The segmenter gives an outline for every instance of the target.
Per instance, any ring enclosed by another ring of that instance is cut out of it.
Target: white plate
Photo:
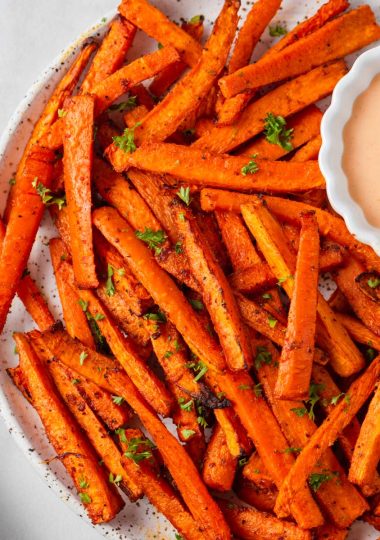
[[[71,482],[62,465],[55,460],[48,466],[43,462],[54,455],[54,451],[47,441],[38,417],[34,411],[14,387],[4,369],[17,364],[12,337],[12,331],[28,331],[34,326],[19,300],[15,298],[4,331],[0,338],[0,415],[17,443],[35,468],[61,500],[67,503],[72,510],[89,522],[72,488]],[[73,56],[86,37],[102,35],[107,24],[93,26],[75,43],[69,47],[63,56],[55,60],[32,87],[10,120],[0,142],[0,191],[2,195],[0,206],[2,211],[5,204],[6,194],[9,188],[8,181],[14,174],[20,155],[30,133],[32,124],[36,121],[46,99],[63,72],[71,62]],[[143,499],[137,504],[126,504],[125,508],[112,523],[96,528],[108,539],[118,540],[123,537],[128,540],[157,539],[175,538],[173,528]],[[61,317],[61,309],[51,268],[49,253],[46,244],[47,240],[57,234],[47,216],[43,222],[30,257],[29,266],[32,275],[48,298],[50,306],[57,318]],[[155,0],[155,4],[177,21],[202,13],[206,16],[207,31],[223,5],[221,0],[195,0],[184,2],[172,0]],[[284,5],[274,22],[287,21],[289,30],[306,16],[312,15],[322,3],[315,0],[307,0],[301,3],[297,0],[284,0]],[[157,44],[139,32],[132,49],[128,54],[128,60],[135,58],[143,53],[156,48]],[[353,526],[349,539],[354,540],[375,539],[379,534],[363,523],[359,522]],[[272,40],[266,32],[256,51],[258,55],[266,49]],[[380,6],[377,0],[370,0],[371,4],[380,20]],[[248,8],[251,2],[244,0],[242,9]],[[355,0],[352,5],[360,4]]]

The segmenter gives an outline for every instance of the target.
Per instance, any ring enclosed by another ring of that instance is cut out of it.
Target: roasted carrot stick
[[[201,55],[202,49],[200,44],[186,32],[168,19],[163,13],[153,6],[146,0],[123,0],[119,8],[121,15],[130,21],[147,34],[155,39],[160,43],[164,45],[170,45],[177,49],[186,63],[191,66],[195,65],[198,61]]]
[[[104,38],[99,48],[81,85],[81,94],[91,93],[95,86],[120,68],[125,58],[127,52],[131,46],[136,33],[136,27],[128,21],[117,18],[111,24],[108,33]]]
[[[380,376],[380,357],[377,357],[369,366],[366,371],[353,382],[346,394],[349,398],[340,401],[329,415],[311,437],[297,459],[291,471],[280,488],[279,494],[276,504],[277,511],[283,516],[288,514],[288,505],[294,495],[304,484],[314,465],[319,459],[327,448],[333,444],[341,431],[347,426],[358,411],[374,390],[376,382]]]
[[[232,457],[239,458],[243,455],[249,455],[252,450],[252,444],[245,429],[233,409],[227,407],[223,409],[215,409],[214,413],[217,421],[224,433],[226,445]]]
[[[378,351],[380,351],[380,338],[366,327],[358,320],[354,317],[347,315],[343,313],[336,313],[336,317],[340,322],[347,330],[351,336],[353,340],[357,342],[367,346],[372,347]]]
[[[256,485],[262,489],[269,489],[276,492],[276,487],[273,481],[265,467],[257,451],[255,451],[250,457],[247,463],[243,469],[243,476],[251,482]]]
[[[380,28],[377,24],[373,12],[369,6],[362,6],[328,23],[308,36],[288,46],[274,55],[265,56],[256,63],[242,68],[219,80],[219,85],[224,96],[230,98],[242,92],[299,75],[320,65],[343,57],[379,39],[380,35]]]
[[[285,118],[296,113],[332,92],[336,84],[346,73],[346,66],[342,60],[329,65],[316,68],[308,73],[283,84],[276,88],[246,107],[241,116],[233,125],[222,127],[216,126],[205,135],[196,141],[193,146],[206,150],[220,153],[227,152],[237,147],[251,138],[263,131],[265,124],[264,120],[270,111]]]
[[[17,290],[17,294],[24,305],[26,309],[42,332],[47,329],[55,323],[55,319],[50,311],[46,300],[36,284],[29,275],[25,275],[20,281]]]
[[[310,160],[318,159],[319,151],[322,144],[322,138],[319,134],[312,138],[303,146],[295,153],[291,159],[291,161],[296,162],[302,162]]]
[[[263,399],[257,396],[254,391],[254,383],[247,373],[224,373],[225,362],[220,350],[212,338],[194,315],[192,309],[182,293],[166,273],[162,271],[145,246],[137,239],[132,230],[115,210],[108,208],[102,208],[95,211],[93,217],[95,225],[129,262],[136,276],[151,294],[156,302],[177,328],[192,351],[202,362],[197,366],[203,369],[212,380],[212,385],[224,392],[233,405],[243,425],[259,450],[266,465],[278,485],[282,483],[284,477],[294,461],[291,455],[275,453],[273,449],[282,449],[286,447],[286,442],[270,410]],[[306,489],[294,502],[292,511],[297,521],[306,526],[316,526],[324,520]],[[246,386],[249,390],[241,391],[240,386]]]
[[[221,427],[217,424],[214,428],[214,430],[206,450],[202,476],[203,476],[204,483],[212,489],[219,491],[227,491],[231,490],[234,479],[237,463],[237,459],[232,456],[228,449],[225,436]]]
[[[320,131],[320,124],[322,117],[322,113],[315,105],[311,105],[300,112],[290,117],[287,123],[288,129],[293,129],[293,135],[291,140],[293,148],[297,148],[306,143],[313,137],[318,135]],[[277,160],[287,154],[288,150],[279,145],[275,145],[269,142],[263,134],[246,145],[239,151],[239,155],[251,155],[256,154],[259,159]]]
[[[88,290],[82,290],[81,297],[87,304],[89,311],[96,320],[100,330],[104,336],[111,350],[132,381],[145,399],[158,413],[164,416],[168,416],[172,405],[172,400],[171,396],[160,379],[149,369],[139,355],[136,347],[131,340],[123,335],[106,310],[93,292]]]
[[[93,249],[91,219],[91,176],[94,109],[94,99],[89,96],[77,96],[72,98],[64,120],[64,179],[67,201],[71,252],[76,283],[79,288],[95,288],[99,283],[96,274]]]
[[[240,538],[248,540],[311,540],[311,532],[303,530],[290,522],[280,520],[269,514],[259,512],[253,508],[249,508],[230,503],[223,499],[218,499],[217,501],[223,512],[231,528],[232,532]]]
[[[294,289],[294,283],[295,257],[289,248],[285,236],[279,223],[274,218],[258,198],[254,205],[242,205],[243,216],[249,228],[256,239],[260,248],[277,279],[281,280],[283,287],[291,299]],[[345,376],[358,372],[364,366],[364,359],[352,341],[347,332],[336,319],[331,309],[319,292],[317,308],[318,312],[317,331],[318,342],[324,350],[328,350],[331,357],[331,364],[338,373]]]
[[[157,462],[154,456],[150,450],[151,446],[151,442],[146,438],[140,430],[134,429],[121,430],[119,437],[121,446],[124,452],[131,456],[129,458],[124,455],[122,459],[123,466],[130,476],[136,480],[142,488],[149,501],[172,523],[175,528],[189,540],[203,540],[209,537],[202,530],[202,526],[198,525],[191,515],[180,500],[170,483],[165,480],[160,473]],[[138,457],[139,454],[146,455],[151,454],[149,458],[144,459],[134,458],[133,451]]]
[[[281,355],[275,393],[277,398],[284,399],[307,399],[309,391],[315,339],[318,291],[319,247],[320,239],[315,215],[310,213],[301,215],[301,234],[294,281],[294,288],[290,306],[288,322],[284,344]]]
[[[348,529],[340,529],[331,524],[327,523],[316,530],[316,540],[346,540],[348,533]]]
[[[40,337],[51,352],[52,356],[56,356],[66,365],[76,370],[81,374],[91,379],[100,386],[125,399],[135,411],[143,424],[154,440],[183,498],[194,518],[204,531],[205,537],[210,540],[226,540],[230,538],[230,534],[221,514],[205,487],[194,464],[184,449],[179,443],[169,432],[146,402],[117,362],[83,346],[68,336],[64,331],[58,329],[52,332],[45,333]],[[79,358],[81,352],[85,352],[87,356],[84,362],[80,365]]]
[[[232,291],[225,276],[213,257],[205,240],[202,235],[194,217],[188,212],[178,211],[178,228],[184,239],[184,246],[193,275],[200,285],[203,299],[213,322],[215,329],[218,334],[228,365],[233,370],[239,370],[247,368],[252,362],[252,354],[249,344],[248,337],[244,329]]]
[[[254,161],[255,172],[251,173],[246,171],[252,161],[242,156],[229,156],[212,154],[196,148],[164,143],[145,144],[131,154],[121,151],[112,146],[107,149],[106,154],[117,172],[122,172],[128,168],[132,167],[162,174],[169,174],[195,185],[216,187],[246,191],[248,190],[278,192],[294,192],[325,187],[325,182],[317,163],[313,161],[305,163],[293,163],[282,161]]]
[[[380,272],[380,259],[370,247],[357,241],[348,231],[342,219],[324,210],[316,208],[301,202],[274,197],[263,197],[270,211],[282,221],[294,224],[299,225],[299,217],[302,211],[315,210],[320,234],[328,237],[339,244],[348,248],[360,260],[366,265],[367,270],[376,270]],[[201,202],[203,210],[210,211],[217,209],[221,209],[239,212],[241,204],[248,204],[254,200],[254,197],[244,194],[233,193],[220,190],[204,189],[201,193]]]
[[[44,210],[44,204],[37,190],[41,186],[49,187],[52,177],[54,156],[52,152],[34,145],[29,150],[19,177],[17,190],[15,191],[13,203],[9,217],[0,257],[0,331],[4,326],[8,311],[27,263]]]
[[[123,502],[116,490],[108,481],[103,470],[99,465],[97,457],[72,417],[58,396],[49,377],[46,369],[36,354],[25,336],[21,334],[14,335],[20,359],[20,367],[26,380],[33,404],[40,417],[52,446],[73,480],[88,514],[93,523],[99,523],[111,521],[123,506]]]
[[[234,487],[234,491],[240,499],[260,511],[273,513],[275,502],[277,495],[277,490],[275,486],[273,490],[261,488],[248,480],[244,478],[239,478]]]

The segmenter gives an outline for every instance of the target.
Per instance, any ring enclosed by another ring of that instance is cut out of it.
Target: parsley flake
[[[126,443],[128,442],[126,437],[125,430],[126,429],[120,428],[119,428],[115,430],[115,434],[117,434],[118,435],[120,440],[122,443]]]
[[[189,299],[189,301],[192,306],[195,310],[200,311],[204,309],[204,305],[203,304],[200,300],[194,299]]]
[[[63,109],[58,109],[57,113],[59,118],[62,118],[66,116],[67,115],[67,111]]]
[[[86,493],[80,493],[79,495],[80,499],[83,504],[90,504],[92,501],[91,497]]]
[[[160,254],[162,250],[162,245],[165,241],[167,237],[163,230],[154,231],[150,228],[145,228],[144,232],[137,230],[135,232],[136,237],[146,243],[150,249],[154,250],[156,254]]]
[[[270,352],[268,351],[266,347],[262,346],[258,346],[256,349],[256,356],[254,361],[256,369],[260,369],[263,364],[271,365],[272,361],[272,356]]]
[[[193,16],[189,21],[189,24],[198,24],[204,21],[204,15],[195,15],[197,16]]]
[[[194,404],[194,400],[192,399],[186,402],[185,398],[181,397],[178,399],[178,403],[179,403],[181,409],[186,411],[188,412],[192,410]]]
[[[79,358],[80,365],[83,366],[84,362],[88,356],[88,353],[84,351],[82,351]]]
[[[195,432],[194,430],[186,429],[182,429],[181,432],[182,435],[185,440],[188,440],[191,436],[195,434]]]
[[[190,192],[190,188],[181,186],[178,192],[176,193],[179,198],[188,206],[190,205],[192,198],[191,200]]]
[[[42,201],[46,206],[51,206],[55,204],[57,205],[60,211],[66,204],[66,198],[64,194],[62,197],[57,197],[50,189],[45,187],[42,183],[38,181],[38,177],[35,177],[33,181],[32,180],[32,185],[36,190]]]
[[[115,477],[114,474],[111,472],[110,471],[109,478],[109,482],[116,485],[116,486],[120,486],[119,485],[122,480],[122,476],[119,474],[118,473]]]
[[[287,151],[291,151],[293,148],[291,141],[294,129],[286,129],[286,121],[284,117],[280,116],[276,116],[272,113],[268,113],[267,117],[265,119],[265,127],[264,131],[266,139],[269,143],[278,145]]]
[[[134,127],[130,128],[126,128],[121,136],[114,136],[113,138],[114,144],[124,152],[127,153],[134,153],[137,149],[134,138],[135,136],[135,129],[142,124],[141,122],[137,122]]]
[[[323,473],[312,473],[309,477],[308,481],[311,488],[314,492],[318,491],[322,484],[337,477],[339,474],[336,470],[336,472],[325,470],[321,472]]]
[[[113,282],[114,268],[109,264],[108,263],[107,270],[107,271],[106,292],[107,296],[114,296],[116,292],[116,290]]]
[[[121,112],[135,108],[137,105],[137,96],[131,96],[125,101],[123,101],[119,103],[111,105],[109,108],[109,110]]]
[[[372,278],[368,279],[367,283],[370,288],[377,288],[380,284],[380,279],[378,278]]]
[[[257,154],[251,155],[252,159],[246,165],[242,167],[241,171],[242,175],[246,176],[246,175],[250,174],[254,174],[258,172],[259,171],[259,167],[255,159],[257,156]]]
[[[122,403],[126,400],[121,396],[112,395],[112,399],[113,403],[117,404],[118,405],[122,405]]]
[[[151,450],[138,451],[139,447],[144,446],[150,449],[156,448],[155,446],[149,439],[133,438],[127,441],[127,450],[124,455],[128,458],[133,460],[136,464],[137,463],[143,460],[151,458],[152,454]]]
[[[156,312],[158,313],[146,313],[143,317],[144,319],[149,320],[155,321],[158,323],[164,323],[167,321],[166,317],[164,313],[160,311]]]
[[[269,26],[269,33],[271,37],[277,37],[282,36],[287,34],[287,30],[286,27],[279,24],[274,25],[276,26]]]
[[[10,186],[11,185],[12,186],[16,184],[16,179],[17,178],[13,177],[11,178],[10,178],[8,182]]]
[[[275,318],[270,315],[268,317],[268,323],[269,327],[273,329],[277,325],[277,321],[278,322],[276,318]]]

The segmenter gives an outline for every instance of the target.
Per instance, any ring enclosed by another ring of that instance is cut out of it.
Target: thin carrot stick
[[[223,492],[231,490],[235,475],[237,463],[237,459],[233,457],[229,451],[224,433],[222,429],[219,425],[216,425],[206,450],[202,476],[205,483],[208,486],[212,489]]]
[[[378,351],[380,351],[380,338],[366,327],[360,321],[353,317],[349,315],[342,313],[336,313],[336,316],[341,323],[347,330],[353,339],[359,343],[367,346],[372,347]]]
[[[273,511],[277,494],[277,488],[274,486],[273,490],[264,488],[261,488],[248,480],[244,478],[240,478],[235,484],[234,491],[241,500],[260,511],[269,512],[273,515]]]
[[[319,151],[322,144],[322,140],[321,135],[318,134],[310,140],[295,153],[291,159],[291,161],[296,162],[302,162],[310,160],[318,159]]]
[[[17,288],[17,294],[24,305],[26,309],[38,326],[42,331],[47,329],[55,323],[55,320],[49,309],[47,302],[40,290],[36,284],[28,274],[27,276],[22,277]]]

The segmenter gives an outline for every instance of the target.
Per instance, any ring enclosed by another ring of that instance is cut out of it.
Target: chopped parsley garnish
[[[177,241],[174,247],[175,251],[177,254],[181,254],[183,252],[182,247],[182,243],[181,241]]]
[[[258,172],[259,171],[259,167],[255,159],[257,156],[257,154],[251,155],[252,159],[246,165],[242,167],[241,172],[244,176],[248,175],[249,174],[254,174]]]
[[[272,363],[272,356],[270,352],[268,351],[266,347],[262,346],[258,346],[256,349],[256,356],[254,361],[256,369],[260,369],[263,364],[267,364],[268,365]]]
[[[287,34],[287,30],[286,27],[279,24],[274,25],[276,26],[269,26],[269,33],[271,37],[277,37],[282,36]]]
[[[58,109],[57,113],[59,118],[62,118],[66,116],[67,115],[67,111],[63,109]]]
[[[92,501],[91,497],[86,493],[80,493],[79,495],[80,499],[83,504],[90,504]]]
[[[247,390],[249,390],[253,387],[251,385],[241,384],[238,387],[238,389],[243,391]]]
[[[293,275],[289,275],[284,277],[279,278],[277,284],[279,285],[283,285],[281,284],[285,282],[289,279],[294,279],[294,276]]]
[[[185,214],[182,212],[181,211],[178,215],[179,220],[183,222],[186,220]]]
[[[342,397],[345,396],[345,393],[343,392],[337,395],[332,397],[330,403],[335,406]]]
[[[165,241],[167,237],[163,230],[154,231],[150,228],[145,228],[144,232],[137,230],[135,232],[136,237],[146,243],[150,249],[154,250],[156,254],[160,254],[162,250],[162,245]]]
[[[114,296],[116,292],[116,291],[113,280],[114,270],[114,268],[109,264],[108,263],[107,270],[106,290],[106,291],[107,296]]]
[[[101,320],[101,318],[95,318],[98,314],[93,317],[91,313],[88,310],[88,302],[79,297],[78,302],[79,304],[85,314],[90,326],[91,331],[94,337],[98,350],[107,351],[107,344],[104,337],[101,332],[97,324],[97,320]]]
[[[113,111],[123,112],[127,110],[131,110],[137,106],[137,96],[130,96],[127,100],[110,106],[109,109]]]
[[[189,21],[190,24],[198,24],[204,21],[204,15],[195,15],[197,16],[193,16]]]
[[[117,434],[118,435],[120,440],[122,443],[126,443],[128,442],[126,437],[125,430],[124,428],[119,428],[115,430],[115,434]]]
[[[158,323],[164,323],[167,321],[166,317],[164,313],[160,311],[156,312],[158,313],[147,313],[142,317],[145,319],[154,321]]]
[[[121,396],[112,395],[112,399],[113,403],[117,404],[118,405],[122,405],[122,403],[126,400]]]
[[[377,355],[377,351],[374,349],[370,347],[368,348],[367,348],[365,352],[365,356],[367,360],[367,361],[371,362]]]
[[[288,447],[282,451],[282,453],[289,454],[296,453],[300,453],[302,450],[302,448],[292,447]]]
[[[183,536],[177,533],[175,535],[175,540],[184,540]]]
[[[116,485],[116,486],[120,486],[119,485],[122,480],[122,476],[119,474],[118,473],[115,477],[114,474],[111,472],[110,471],[109,478],[109,482]]]
[[[88,356],[88,353],[84,351],[82,351],[79,358],[80,365],[83,366],[84,362]]]
[[[264,131],[266,138],[266,140],[272,144],[276,144],[283,148],[283,149],[290,152],[293,148],[291,141],[294,129],[286,129],[286,121],[284,117],[280,116],[276,116],[272,113],[268,113],[267,117],[265,119],[265,127]]]
[[[82,478],[79,479],[79,485],[81,489],[85,489],[89,487],[89,484],[86,479],[82,477]]]
[[[277,324],[277,319],[270,315],[268,317],[268,321],[269,327],[273,329]]]
[[[377,288],[380,284],[380,279],[378,278],[372,278],[368,279],[367,283],[370,288]]]
[[[204,309],[204,305],[203,304],[200,300],[194,299],[189,299],[189,301],[192,306],[195,310],[200,311]]]
[[[248,461],[248,458],[246,457],[239,459],[238,464],[239,467],[242,467],[246,465]]]
[[[309,390],[309,398],[305,401],[305,405],[308,405],[308,409],[305,407],[294,408],[290,410],[296,414],[296,415],[300,417],[304,416],[308,414],[311,420],[315,421],[315,415],[314,411],[315,405],[319,402],[321,398],[319,393],[325,389],[324,385],[322,384],[311,383]]]
[[[181,409],[186,411],[188,412],[192,410],[194,404],[194,400],[192,399],[191,399],[188,401],[185,400],[185,398],[181,397],[178,400],[178,402],[180,406]]]
[[[185,365],[189,368],[196,372],[198,374],[193,378],[194,382],[198,382],[207,372],[208,371],[208,367],[201,361],[197,362],[191,362]]]
[[[187,440],[193,435],[196,433],[194,430],[186,429],[182,429],[181,432],[182,435],[185,440]]]
[[[13,177],[11,178],[10,178],[8,183],[12,186],[16,184],[16,179],[17,178]]]
[[[257,397],[262,397],[263,390],[262,389],[262,383],[257,383],[254,387],[253,389],[256,396]]]
[[[132,128],[126,128],[121,136],[117,136],[113,137],[114,144],[124,152],[127,153],[134,153],[137,149],[134,138],[135,136],[135,129],[142,124],[139,122]]]
[[[35,177],[33,181],[32,180],[32,185],[36,190],[42,201],[46,206],[51,206],[55,204],[57,205],[60,211],[66,203],[66,198],[64,194],[62,197],[57,197],[50,189],[45,187],[42,183],[38,181],[38,177]]]
[[[127,450],[124,455],[128,458],[133,460],[136,464],[137,463],[143,460],[151,458],[152,454],[151,449],[155,449],[155,445],[149,439],[133,438],[129,440],[131,441],[127,441]],[[148,448],[150,450],[144,450],[139,452],[138,450],[140,446]]]
[[[308,481],[311,488],[314,492],[317,492],[319,488],[320,488],[322,484],[339,476],[339,474],[336,470],[336,472],[325,470],[321,472],[323,473],[313,473],[309,476]]]
[[[306,408],[304,407],[301,407],[297,408],[293,408],[290,410],[296,414],[296,416],[301,417],[305,416],[308,412]]]
[[[264,293],[263,295],[262,293],[262,298],[268,300],[272,299],[272,295],[269,293]]]
[[[169,350],[165,352],[164,357],[165,358],[167,359],[171,357],[174,353],[171,351]]]
[[[181,186],[178,192],[176,193],[179,198],[188,206],[190,205],[192,198],[191,200],[190,192],[190,188]]]
[[[105,319],[105,315],[101,314],[102,313],[97,313],[96,315],[95,313],[94,319],[95,321],[99,321]]]
[[[76,385],[80,383],[80,379],[75,378],[71,380],[71,383],[74,385]]]

